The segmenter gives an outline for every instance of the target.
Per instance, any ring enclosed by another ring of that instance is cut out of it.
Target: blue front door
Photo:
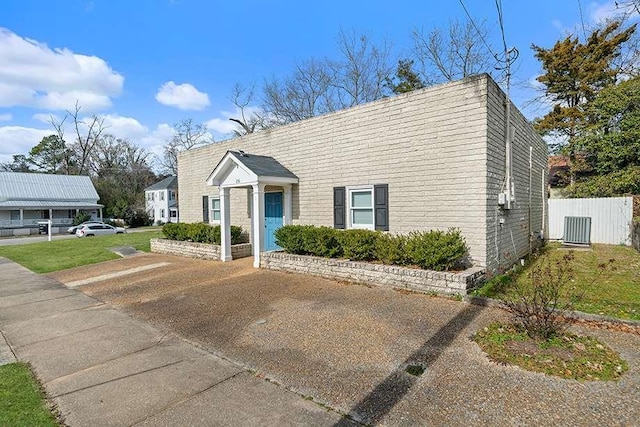
[[[282,197],[282,193],[265,193],[265,251],[277,250],[282,249],[276,244],[275,237],[275,231],[280,228],[283,224]]]

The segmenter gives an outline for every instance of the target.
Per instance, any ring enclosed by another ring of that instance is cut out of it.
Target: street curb
[[[640,332],[640,321],[624,319],[621,319],[609,316],[586,313],[578,311],[571,311],[559,310],[557,311],[565,317],[574,319],[578,321],[602,323],[627,326],[636,329]],[[502,301],[486,297],[470,296],[468,295],[462,298],[464,302],[475,305],[498,308],[508,311],[508,307]]]

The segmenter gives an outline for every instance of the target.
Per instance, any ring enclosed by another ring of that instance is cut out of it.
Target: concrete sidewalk
[[[18,360],[31,363],[51,400],[58,408],[66,424],[73,426],[98,425],[333,425],[341,421],[340,416],[278,386],[258,378],[240,367],[194,346],[176,337],[164,334],[149,325],[47,277],[38,275],[8,260],[0,258],[0,361],[11,362],[14,353]]]

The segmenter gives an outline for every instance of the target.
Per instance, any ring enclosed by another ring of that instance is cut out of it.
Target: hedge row
[[[420,268],[440,271],[452,269],[462,262],[468,251],[465,241],[458,229],[451,229],[445,231],[412,232],[406,235],[392,235],[370,230],[339,230],[327,227],[319,227],[307,225],[286,225],[277,230],[275,234],[277,244],[290,254],[311,255],[332,258],[346,258],[359,261],[379,261],[385,264],[405,266],[419,266]]]
[[[165,237],[170,240],[189,241],[219,245],[221,244],[221,230],[219,225],[211,225],[204,223],[168,223],[163,226],[162,231]],[[231,237],[231,244],[238,244],[243,242],[243,233],[241,227],[230,225]]]

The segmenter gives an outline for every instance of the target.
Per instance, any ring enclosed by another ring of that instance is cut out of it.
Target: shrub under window
[[[439,271],[455,269],[460,263],[469,251],[459,230],[453,229],[446,231],[413,232],[406,235],[392,235],[370,230],[343,230],[305,225],[287,225],[275,231],[276,243],[288,253],[336,258],[342,257],[359,261],[379,261],[385,264],[412,266]]]

